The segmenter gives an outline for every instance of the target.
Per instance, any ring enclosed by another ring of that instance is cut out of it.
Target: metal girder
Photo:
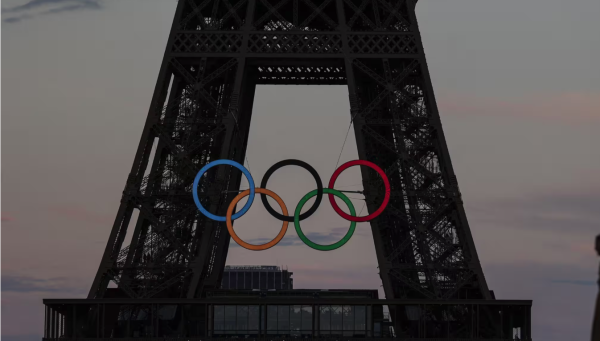
[[[153,227],[160,233],[174,246],[178,248],[185,258],[189,260],[189,252],[185,246],[174,236],[171,231],[166,224],[164,224],[157,218],[153,215],[150,209],[144,204],[138,204],[143,218],[149,220]]]
[[[312,9],[312,13],[308,16],[306,18],[300,25],[300,27],[307,27],[315,17],[319,16],[327,22],[331,27],[335,27],[336,23],[323,12],[323,9],[333,0],[323,0],[318,7],[310,0],[301,0],[306,4]]]
[[[227,15],[223,17],[224,18],[220,20],[224,20],[228,18],[228,16],[232,16],[240,27],[242,26],[243,22],[242,20],[237,13],[237,12],[245,3],[245,1],[238,1],[235,6],[232,6],[228,0],[222,0],[226,7],[227,7],[228,11]]]
[[[211,0],[204,0],[198,7],[196,4],[194,0],[187,0],[189,5],[193,10],[184,18],[180,21],[180,25],[183,26],[193,18],[196,16],[201,20],[199,22],[202,29],[206,29],[206,18],[202,15],[201,10],[213,1]]]
[[[122,290],[131,298],[137,299],[139,297],[135,291],[130,288],[127,284],[121,282],[120,279],[119,275],[115,273],[115,269],[110,269],[107,273],[108,275],[116,284],[120,286],[121,290]]]
[[[410,22],[400,14],[404,11],[402,11],[402,7],[408,5],[406,0],[396,0],[393,8],[387,1],[379,0],[379,1],[385,8],[389,14],[386,20],[383,25],[383,27],[387,27],[391,24],[393,20],[397,20],[401,23],[407,25],[405,26],[410,26]]]
[[[347,23],[351,28],[355,22],[356,18],[359,16],[369,25],[371,29],[375,29],[376,25],[372,22],[372,20],[363,13],[364,9],[368,3],[368,1],[367,0],[363,0],[363,2],[360,7],[358,7],[354,4],[352,0],[344,0],[344,1],[354,12],[354,14]]]
[[[417,170],[435,183],[441,179],[439,177],[428,170],[422,165],[417,162],[406,153],[399,150],[385,138],[377,133],[371,128],[367,126],[363,126],[363,131],[365,132],[375,140],[385,147],[399,156],[401,160],[413,167]]]
[[[267,0],[260,0],[262,4],[268,8],[268,12],[263,14],[254,24],[255,27],[259,27],[265,21],[273,16],[274,16],[282,22],[286,22],[285,18],[280,14],[278,10],[286,4],[290,0],[282,0],[278,2],[276,6],[272,6]]]

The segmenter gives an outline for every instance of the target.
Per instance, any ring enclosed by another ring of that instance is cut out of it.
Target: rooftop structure
[[[277,266],[226,266],[224,270],[223,277],[221,284],[221,289],[258,289],[267,290],[271,289],[276,290],[288,290],[293,289],[293,281],[292,277],[293,273],[287,270],[283,270]]]

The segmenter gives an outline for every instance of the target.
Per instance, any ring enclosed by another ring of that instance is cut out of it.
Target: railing
[[[164,338],[42,338],[42,341],[62,341],[66,340],[89,341],[125,341],[129,340],[140,341],[232,341],[232,338],[200,338],[178,337],[166,337]],[[383,339],[377,337],[377,341],[448,341],[532,341],[532,339],[475,339],[453,338],[404,338],[400,339],[392,338]],[[292,341],[297,339],[304,341],[367,341],[367,338],[244,338],[243,341]]]
[[[233,338],[266,341],[301,339],[329,340],[336,341],[373,339],[382,341],[391,338],[398,340],[509,340],[517,334],[521,340],[530,340],[531,330],[531,301],[505,300],[452,300],[442,301],[420,300],[386,300],[351,298],[241,298],[232,297],[217,299],[75,299],[55,299],[43,300],[46,307],[45,337],[49,340],[60,339],[83,340],[87,339],[102,340],[112,335],[112,339],[193,341],[222,340]],[[295,332],[298,327],[297,318],[310,332],[299,335]],[[282,317],[273,312],[282,308],[290,313]],[[221,335],[221,326],[229,326],[227,331]],[[248,333],[250,323],[259,327],[250,327],[256,332]],[[301,306],[302,316],[297,315],[296,308]],[[226,313],[222,316],[218,312],[229,311],[235,314]],[[271,326],[274,320],[277,333]],[[354,330],[356,326],[360,326],[361,332]]]
[[[42,341],[57,341],[66,340],[89,341],[106,341],[125,340],[148,341],[230,341],[231,338],[187,337],[146,337],[124,338],[87,338],[67,336],[66,329],[68,315],[63,312],[70,310],[64,306],[69,305],[73,313],[76,312],[76,306],[85,306],[90,307],[108,304],[113,304],[122,305],[116,300],[43,300],[47,307],[46,314],[46,334],[63,335],[56,338],[49,337],[43,338]],[[363,341],[367,339],[376,339],[382,341],[400,340],[409,341],[468,341],[508,341],[519,340],[526,341],[532,339],[525,336],[522,338],[498,338],[494,339],[466,338],[374,338],[370,337],[362,338],[330,337],[324,336],[307,338],[305,337],[291,337],[282,338],[272,338],[268,337],[258,338],[244,338],[245,341],[286,341],[298,339],[309,341],[313,340],[342,341]],[[600,340],[600,290],[597,296],[591,336],[592,341]],[[600,257],[600,234],[596,238],[596,251]],[[383,321],[390,321],[391,317],[389,312],[383,312]],[[204,302],[195,300],[197,304],[211,304],[205,300]],[[600,272],[599,270],[598,285],[600,289]],[[185,301],[180,300],[175,300],[180,304]],[[154,300],[158,302],[164,303],[164,300]],[[526,306],[531,307],[531,303],[525,303]],[[133,302],[122,302],[130,305]],[[187,306],[193,301],[187,301]],[[495,301],[496,305],[502,301]],[[490,302],[480,301],[484,304]],[[519,301],[512,301],[513,304]],[[63,313],[58,313],[60,309]],[[448,304],[443,302],[440,304]]]

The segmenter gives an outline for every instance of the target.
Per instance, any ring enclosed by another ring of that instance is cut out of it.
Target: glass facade
[[[370,314],[367,315],[368,307],[364,306],[346,305],[327,305],[319,307],[320,311],[319,316],[319,331],[320,335],[325,335],[344,336],[355,337],[366,336],[370,330],[370,323],[367,323],[370,318]]]
[[[250,305],[214,305],[213,310],[213,320],[212,337],[230,337],[234,335],[241,337],[258,337],[264,335],[283,337],[289,336],[307,338],[316,335],[323,335],[357,337],[364,337],[370,335],[371,328],[370,307],[357,305],[330,305],[317,307],[317,316],[314,316],[313,307],[308,305],[270,305],[266,306]]]
[[[309,303],[301,298],[278,305],[263,299],[247,298],[234,301],[206,303],[201,300],[170,302],[163,300],[134,304],[129,299],[91,302],[87,299],[73,300],[45,300],[45,323],[44,336],[47,341],[122,338],[179,338],[184,335],[198,341],[214,338],[242,338],[282,340],[301,338],[325,339],[342,341],[354,338],[376,339],[383,338],[445,340],[481,340],[486,339],[505,340],[510,339],[516,334],[523,340],[531,341],[531,301],[509,301],[495,300],[461,304],[455,301],[434,303],[427,302],[420,304],[409,302],[390,305],[386,300],[372,300],[361,305],[342,302],[336,305],[320,305],[312,298]],[[394,334],[392,327],[399,323],[402,335]]]
[[[216,335],[252,335],[257,336],[260,330],[259,325],[260,318],[258,305],[215,305],[213,312],[213,334]]]
[[[244,272],[244,289],[248,289],[252,288],[252,272]]]

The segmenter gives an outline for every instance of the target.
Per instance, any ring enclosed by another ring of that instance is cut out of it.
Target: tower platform
[[[45,299],[46,317],[44,340],[65,339],[87,339],[156,340],[160,339],[205,341],[227,338],[239,338],[255,340],[323,339],[334,340],[370,339],[427,340],[515,340],[515,334],[522,340],[530,340],[531,325],[530,316],[532,301],[520,300],[392,300],[378,299],[378,290],[295,290],[217,290],[209,292],[206,299],[130,299],[126,298],[98,299]],[[109,318],[117,312],[118,318]]]

